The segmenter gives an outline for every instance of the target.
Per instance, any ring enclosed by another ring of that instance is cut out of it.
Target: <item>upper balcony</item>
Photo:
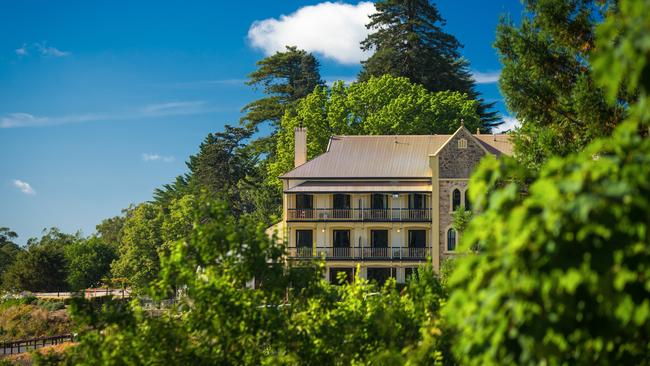
[[[397,208],[382,209],[360,208],[343,209],[323,208],[304,209],[289,208],[287,211],[287,221],[364,221],[387,222],[426,222],[431,221],[431,208],[421,209]]]
[[[330,193],[310,194],[306,193],[290,194],[286,195],[286,221],[363,221],[386,222],[430,222],[432,217],[431,204],[431,195],[423,193]]]

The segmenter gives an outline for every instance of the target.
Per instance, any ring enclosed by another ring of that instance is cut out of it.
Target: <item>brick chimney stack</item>
[[[294,149],[295,153],[294,158],[294,167],[297,167],[307,162],[307,129],[301,126],[295,128],[294,131],[295,142]]]

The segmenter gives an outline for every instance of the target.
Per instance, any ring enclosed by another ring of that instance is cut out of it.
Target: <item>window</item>
[[[447,251],[451,252],[455,251],[456,247],[456,232],[453,228],[449,228],[447,232]]]
[[[334,230],[333,233],[333,247],[336,248],[349,248],[350,246],[350,230]]]
[[[330,283],[334,284],[351,283],[353,280],[354,273],[353,268],[330,268]],[[339,277],[344,277],[340,280]]]
[[[405,278],[406,282],[407,282],[413,278],[416,278],[417,276],[418,269],[416,268],[405,268]]]
[[[395,268],[367,268],[367,279],[370,281],[375,282],[380,286],[384,284],[389,277],[394,277],[395,272]]]
[[[467,147],[467,140],[463,138],[462,138],[458,140],[458,148],[461,149],[466,149]]]
[[[350,209],[350,195],[348,194],[334,194],[333,197],[333,208],[339,210],[346,210]]]
[[[388,205],[388,195],[384,194],[371,194],[371,205],[370,218],[379,221],[386,220],[389,218]]]
[[[424,230],[409,230],[408,233],[408,247],[411,248],[425,248],[426,246],[426,231]]]
[[[350,194],[334,194],[333,197],[333,213],[332,211],[333,218],[351,218],[351,213]]]
[[[409,200],[408,204],[409,209],[425,209],[426,207],[426,196],[423,194],[410,194],[409,196]]]
[[[376,248],[388,248],[388,231],[386,230],[371,230],[371,247]]]
[[[313,231],[311,230],[296,230],[296,247],[301,248],[312,248],[313,244]]]
[[[468,191],[466,190],[464,194],[464,209],[468,211],[471,211],[471,204],[470,200],[468,196]]]
[[[452,211],[456,211],[461,205],[461,193],[459,189],[454,189],[452,193]]]
[[[296,194],[296,208],[299,209],[313,209],[313,195],[309,194]]]
[[[371,208],[374,209],[386,209],[388,208],[387,199],[387,195],[383,194],[372,194],[371,201]]]

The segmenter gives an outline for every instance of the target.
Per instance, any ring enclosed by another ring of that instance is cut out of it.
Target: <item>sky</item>
[[[314,53],[321,63],[321,74],[326,81],[354,80],[360,68],[359,62],[369,56],[358,48],[358,42],[368,34],[364,25],[374,8],[371,2],[263,1],[223,2],[219,1],[70,1],[0,0],[0,227],[8,227],[17,232],[20,245],[50,227],[90,235],[102,219],[118,215],[124,207],[152,199],[152,191],[186,171],[185,162],[209,132],[222,131],[224,124],[237,124],[244,105],[262,95],[244,84],[246,76],[255,69],[255,62],[289,44]],[[517,22],[522,10],[519,1],[446,0],[437,2],[439,10],[447,22],[444,29],[457,37],[464,46],[461,52],[469,61],[479,90],[487,101],[497,101],[497,108],[509,126],[517,122],[508,114],[496,84],[501,66],[492,46],[499,17],[506,14]]]

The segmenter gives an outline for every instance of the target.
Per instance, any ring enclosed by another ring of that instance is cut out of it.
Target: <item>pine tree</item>
[[[373,50],[374,54],[363,63],[363,68],[359,75],[359,81],[366,81],[371,77],[387,74],[406,77],[412,82],[420,84],[431,92],[444,91],[459,91],[467,94],[470,98],[479,100],[478,112],[483,122],[483,128],[485,132],[501,123],[495,111],[490,111],[495,103],[484,103],[475,89],[475,84],[468,69],[469,63],[460,55],[459,50],[462,46],[454,36],[443,31],[445,22],[435,5],[426,0],[382,0],[375,4],[377,12],[373,14],[367,28],[373,31],[361,44],[363,50]]]
[[[245,84],[257,88],[261,87],[267,96],[246,105],[242,110],[245,114],[239,122],[249,127],[257,127],[260,123],[269,122],[275,127],[287,109],[294,105],[296,101],[312,92],[316,86],[320,86],[324,84],[320,77],[319,68],[319,63],[313,55],[297,48],[287,46],[286,52],[278,52],[257,62],[259,68],[249,75],[249,81]]]
[[[630,103],[628,97],[622,94],[618,105],[607,105],[603,90],[595,84],[590,60],[595,47],[595,29],[615,1],[587,0],[529,0],[524,2],[527,13],[518,27],[505,18],[498,27],[496,45],[503,67],[499,84],[508,107],[523,124],[515,140],[517,154],[524,163],[531,167],[538,167],[552,155],[563,156],[581,149],[597,137],[610,135],[614,129],[625,117],[625,105]]]

